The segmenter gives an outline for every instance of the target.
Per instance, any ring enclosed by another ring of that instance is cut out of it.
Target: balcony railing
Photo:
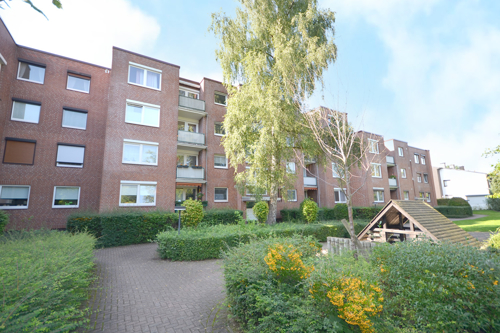
[[[392,188],[396,188],[398,187],[397,180],[398,179],[393,178],[389,178],[389,187]]]
[[[305,187],[310,186],[317,186],[317,181],[315,177],[304,177],[304,185]]]
[[[201,111],[205,111],[205,101],[188,97],[184,96],[179,96],[179,106],[180,106]]]
[[[199,179],[204,179],[204,168],[200,167],[199,168],[195,167],[189,167],[177,166],[177,178]]]
[[[178,133],[178,142],[182,142],[195,144],[204,145],[205,143],[205,135],[202,133],[198,133],[186,131],[179,130]]]
[[[395,166],[395,160],[393,156],[386,156],[386,162],[388,166]]]

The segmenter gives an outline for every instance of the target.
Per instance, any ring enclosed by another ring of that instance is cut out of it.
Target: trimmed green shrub
[[[437,205],[440,206],[448,206],[449,202],[452,199],[448,198],[440,198],[442,199],[437,199]]]
[[[371,220],[381,211],[382,207],[375,207],[371,206],[373,207],[353,207],[353,218],[356,219],[364,219]]]
[[[332,208],[319,208],[318,211],[318,221],[328,221],[335,220],[335,216],[334,209]]]
[[[307,222],[307,223],[311,223],[317,220],[318,212],[318,205],[313,201],[309,199],[306,199],[302,204],[302,214]]]
[[[65,232],[42,230],[6,233],[0,240],[0,283],[2,301],[0,303],[0,331],[7,333],[30,332],[64,332],[75,331],[89,322],[88,315],[88,308],[81,307],[88,300],[88,289],[93,280],[93,267],[95,238],[87,233],[80,233],[72,234]]]
[[[0,210],[0,235],[2,235],[4,233],[6,225],[9,223],[9,215],[5,212],[6,211]]]
[[[339,203],[333,207],[335,219],[337,220],[348,219],[348,209],[347,204]]]
[[[87,212],[81,212],[72,214],[68,217],[67,222],[66,229],[70,232],[74,233],[79,232],[87,232],[93,236],[98,239],[102,236],[101,216],[97,213]]]
[[[296,222],[303,221],[302,219],[302,215],[300,211],[300,208],[294,208],[290,209],[284,209],[280,210],[281,218],[282,218],[282,222]]]
[[[340,205],[345,205],[343,204],[338,204],[333,208],[318,208],[318,221],[323,221],[340,220],[339,216],[346,216],[344,218],[348,219],[347,207],[340,206],[339,208],[334,208]],[[380,211],[382,207],[353,207],[353,218],[355,219],[372,220]],[[282,222],[304,222],[300,209],[295,208],[291,209],[284,209],[280,211]],[[335,213],[340,210],[340,213]],[[341,211],[345,209],[344,213]]]
[[[448,203],[448,206],[466,206],[470,207],[470,205],[467,200],[464,199],[459,197],[454,197],[450,199]]]
[[[258,219],[259,223],[265,223],[267,219],[267,217],[269,213],[269,208],[267,202],[263,201],[260,201],[256,203],[252,209],[255,216]]]
[[[204,216],[202,222],[203,225],[208,226],[212,226],[221,224],[226,225],[237,224],[238,222],[235,215],[235,212],[239,212],[242,216],[243,212],[242,211],[231,209],[211,209],[204,212]]]
[[[181,212],[181,221],[183,226],[190,227],[197,227],[202,220],[204,215],[203,207],[201,202],[190,199],[184,201],[183,205],[186,207],[186,210]]]
[[[200,260],[221,258],[221,250],[237,246],[241,243],[248,243],[250,239],[259,238],[267,238],[272,236],[289,237],[297,234],[307,236],[312,236],[319,241],[325,242],[328,236],[335,237],[348,237],[348,232],[340,222],[328,224],[304,224],[282,223],[271,226],[265,224],[255,225],[219,225],[205,228],[189,229],[184,229],[178,236],[176,231],[164,232],[159,233],[156,240],[160,257],[164,259],[181,260]],[[366,224],[355,224],[355,230],[358,232],[363,229]]]
[[[497,211],[500,211],[500,194],[495,194],[497,195],[487,196],[487,198],[486,198],[489,209]]]
[[[412,242],[408,241],[394,244],[381,244],[373,249],[372,261],[380,271],[381,286],[384,292],[384,315],[389,321],[402,328],[412,328],[419,332],[500,332],[500,262],[496,254],[473,247],[447,243],[434,243],[426,241]]]
[[[435,209],[445,216],[449,218],[459,218],[471,216],[473,215],[472,208],[469,206],[437,206],[433,208]]]
[[[253,208],[256,202],[254,201],[246,201],[246,203],[245,204],[247,209]]]

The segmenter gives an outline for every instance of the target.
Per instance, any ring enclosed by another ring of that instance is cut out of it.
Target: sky
[[[325,85],[317,90],[308,102],[310,109],[322,105],[346,112],[355,128],[407,142],[411,146],[429,150],[433,167],[442,163],[462,165],[468,170],[490,172],[499,158],[482,158],[483,152],[500,144],[500,1],[470,0],[319,0],[319,6],[336,12],[335,40],[338,50],[337,59],[324,74]],[[179,65],[181,77],[200,81],[204,77],[222,80],[222,71],[214,56],[220,42],[208,31],[213,13],[222,11],[233,18],[238,2],[230,0],[188,1],[154,0],[62,0],[63,10],[55,9],[49,0],[32,0],[47,15],[48,20],[20,0],[13,0],[0,11],[0,15],[18,44],[110,67],[113,45]]]

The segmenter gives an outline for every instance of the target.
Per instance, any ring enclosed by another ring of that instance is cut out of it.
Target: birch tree
[[[280,189],[284,191],[291,186],[295,177],[286,173],[286,162],[291,160],[295,156],[293,144],[304,129],[300,124],[301,117],[300,106],[303,100],[313,93],[318,83],[322,85],[322,74],[336,58],[336,47],[333,41],[335,16],[330,10],[318,8],[317,0],[239,0],[241,7],[236,9],[236,18],[229,18],[223,12],[212,14],[211,29],[221,41],[215,55],[223,70],[223,81],[229,93],[227,112],[223,123],[226,133],[222,142],[231,164],[236,169],[235,180],[242,187],[249,183],[259,188],[264,188],[269,191],[270,203],[267,224],[276,223],[278,193]]]

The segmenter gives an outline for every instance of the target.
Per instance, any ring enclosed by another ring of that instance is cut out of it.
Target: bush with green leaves
[[[500,193],[496,193],[498,194],[491,195],[486,198],[489,209],[497,211],[500,211]]]
[[[435,209],[439,212],[445,216],[449,218],[459,218],[472,216],[473,214],[472,208],[469,206],[437,206],[433,208]]]
[[[220,258],[222,250],[237,246],[241,243],[248,243],[251,239],[260,238],[267,238],[275,236],[286,237],[296,235],[313,236],[317,241],[325,242],[328,236],[348,238],[348,233],[344,226],[339,222],[327,224],[306,224],[282,223],[271,226],[266,224],[230,225],[220,225],[209,227],[200,227],[196,229],[182,229],[179,236],[176,231],[162,232],[155,238],[158,245],[158,251],[162,259],[168,259],[186,261],[202,260]],[[356,224],[354,229],[358,232],[363,229],[366,224]]]
[[[348,217],[347,212],[347,207],[342,204],[337,204],[334,208],[323,207],[318,209],[318,221],[325,221],[340,220]],[[361,220],[370,220],[374,218],[380,211],[382,207],[353,207],[353,218]],[[301,223],[305,222],[302,214],[299,208],[295,208],[291,209],[284,209],[280,210],[281,217],[283,222],[294,222]],[[337,209],[335,207],[339,206]]]
[[[460,197],[452,197],[448,202],[448,206],[464,206],[471,207],[468,201]]]
[[[259,223],[265,223],[269,212],[269,208],[267,202],[263,201],[258,201],[253,207],[253,212],[256,218],[258,219]]]
[[[402,328],[413,328],[420,332],[500,332],[500,262],[496,254],[473,247],[447,243],[435,243],[428,241],[412,242],[408,241],[394,244],[383,244],[373,249],[372,258],[375,268],[380,270],[381,286],[385,294],[384,315],[388,321]]]
[[[1,210],[0,211],[0,235],[2,235],[4,233],[6,226],[9,222],[9,216],[5,211]]]
[[[309,199],[306,199],[302,204],[302,214],[307,222],[307,223],[311,223],[317,220],[318,214],[318,205],[313,201]]]
[[[496,231],[495,233],[490,234],[490,236],[486,242],[485,246],[496,250],[500,250],[500,226]]]
[[[211,209],[205,211],[203,218],[201,223],[206,226],[210,226],[222,224],[226,225],[235,224],[239,223],[235,216],[235,212],[240,212],[238,213],[243,214],[243,212],[239,210],[229,209]]]
[[[335,219],[337,220],[348,219],[348,209],[347,204],[339,203],[333,207]]]
[[[202,221],[204,214],[202,203],[199,201],[189,199],[184,201],[183,205],[186,207],[186,210],[181,212],[181,221],[184,226],[189,227],[197,227],[200,222]]]
[[[450,198],[439,198],[441,199],[437,199],[437,205],[440,206],[448,206],[449,202],[452,199]]]
[[[95,238],[87,233],[81,233],[71,234],[67,232],[40,230],[35,231],[23,231],[6,233],[0,240],[0,299],[0,331],[6,333],[29,332],[63,332],[74,331],[88,323],[88,308],[82,307],[88,296],[88,289],[94,279],[93,268]]]

